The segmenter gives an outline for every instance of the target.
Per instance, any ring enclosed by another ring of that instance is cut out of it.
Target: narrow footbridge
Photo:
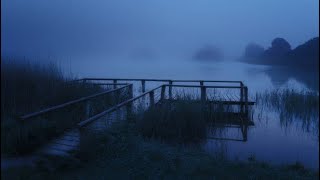
[[[223,123],[224,127],[239,127],[244,137],[240,141],[247,141],[247,127],[254,124],[249,117],[250,106],[256,103],[249,99],[248,88],[242,81],[223,81],[201,80],[180,80],[158,79],[125,79],[103,78],[85,78],[67,82],[67,85],[86,84],[94,84],[105,88],[105,91],[85,97],[74,100],[36,112],[25,115],[20,118],[23,125],[34,124],[40,129],[43,123],[51,124],[52,129],[59,125],[63,124],[63,127],[56,128],[64,130],[55,133],[56,137],[48,140],[36,153],[44,154],[67,155],[71,152],[81,147],[81,142],[86,136],[88,132],[93,131],[97,132],[102,131],[109,127],[114,123],[120,122],[129,119],[132,114],[142,113],[151,107],[161,105],[162,103],[173,102],[182,97],[188,97],[187,99],[191,101],[198,101],[202,103],[204,108],[208,108],[216,104],[232,106],[232,112],[239,120],[231,120],[228,124]],[[227,138],[214,138],[212,139],[231,140],[238,140]],[[246,126],[242,126],[244,122]]]

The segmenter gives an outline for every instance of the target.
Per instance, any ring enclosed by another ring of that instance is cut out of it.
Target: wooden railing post
[[[117,87],[116,83],[117,85],[117,80],[115,78],[113,81],[114,85],[113,88],[116,89]]]
[[[243,96],[244,92],[242,91],[244,91],[243,88],[243,84],[241,81],[240,86],[240,113],[243,114],[244,113],[243,106],[244,108],[243,103]]]
[[[200,81],[200,86],[203,86],[204,85],[204,81]]]
[[[167,86],[163,85],[162,84],[161,91],[161,100],[164,100],[165,98],[165,87]]]
[[[145,91],[145,80],[141,80],[142,86],[142,93],[146,92]]]
[[[248,115],[248,89],[245,85],[244,89],[245,97],[245,114],[247,118]]]
[[[205,103],[206,99],[206,87],[204,86],[199,87],[201,88],[201,99],[202,103]]]
[[[243,138],[243,141],[246,142],[247,140],[247,135],[248,125],[246,124],[242,124],[241,126],[241,130]]]
[[[200,85],[201,95],[201,118],[205,118],[206,110],[205,111],[206,107],[206,87],[202,85],[201,87]]]
[[[173,83],[170,79],[169,84],[169,99],[172,99],[172,86],[171,86]]]
[[[153,106],[154,104],[154,91],[152,91],[149,93],[150,101],[150,106]]]

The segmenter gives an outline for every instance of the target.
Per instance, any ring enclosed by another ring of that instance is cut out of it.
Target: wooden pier
[[[67,82],[68,86],[74,83],[92,83],[101,86],[110,86],[113,88],[104,92],[77,99],[63,104],[25,115],[21,117],[21,122],[26,123],[33,121],[58,120],[56,119],[50,119],[50,114],[54,113],[67,107],[72,108],[77,108],[81,107],[83,110],[83,117],[76,121],[59,137],[52,140],[37,152],[47,154],[65,155],[81,146],[81,140],[89,131],[102,131],[112,125],[112,123],[129,119],[130,115],[138,111],[145,110],[153,106],[165,102],[173,102],[177,100],[181,94],[181,90],[188,95],[194,96],[194,100],[199,102],[206,106],[213,104],[236,106],[237,112],[232,112],[239,115],[239,121],[229,122],[225,127],[231,126],[240,128],[245,135],[242,141],[247,141],[246,128],[253,125],[253,122],[249,120],[249,106],[253,106],[255,102],[249,100],[248,89],[242,81],[223,81],[201,80],[180,80],[158,79],[125,79],[103,78],[85,78]],[[115,104],[96,114],[92,114],[92,103],[98,99],[110,95],[115,98]],[[120,93],[125,93],[127,98],[120,100]],[[66,121],[64,118],[62,121]]]

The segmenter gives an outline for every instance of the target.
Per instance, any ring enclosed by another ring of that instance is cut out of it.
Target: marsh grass
[[[257,93],[256,96],[256,102],[260,105],[262,105],[273,108],[287,115],[290,115],[298,117],[304,119],[310,118],[313,115],[318,114],[319,104],[319,94],[315,92],[303,91],[298,92],[293,90],[294,89],[283,89],[285,90],[280,90],[266,91],[262,93]]]
[[[64,77],[59,67],[55,63],[43,64],[33,64],[28,61],[20,61],[16,62],[15,60],[2,59],[1,66],[1,153],[7,155],[13,155],[30,153],[44,143],[60,134],[67,129],[72,127],[85,118],[85,102],[76,104],[33,118],[22,121],[19,119],[21,115],[41,110],[45,108],[64,103],[81,97],[86,96],[107,90],[108,88],[103,87],[90,83],[74,82],[76,83],[66,83],[70,78]],[[95,114],[115,104],[112,95],[106,95],[102,97],[91,99],[90,115]],[[123,99],[127,93],[124,91],[119,95]]]
[[[281,126],[286,128],[291,126],[293,124],[300,124],[303,131],[308,132],[312,131],[315,135],[319,137],[318,132],[319,134],[319,95],[317,92],[303,91],[298,92],[292,89],[286,89],[280,90],[267,91],[260,93],[256,93],[256,98],[257,106],[262,109],[266,109],[263,111],[268,111],[273,110],[279,113],[280,117],[280,122]]]
[[[240,115],[235,111],[238,110],[230,105],[218,104],[213,104],[208,101],[203,105],[200,100],[188,95],[175,97],[177,98],[173,101],[169,101],[165,100],[158,105],[151,108],[144,112],[143,116],[137,119],[137,128],[141,133],[145,137],[157,139],[169,142],[178,142],[182,143],[199,142],[206,139],[208,130],[213,131],[218,130],[222,131],[224,129],[218,128],[217,124],[224,124],[241,123]]]

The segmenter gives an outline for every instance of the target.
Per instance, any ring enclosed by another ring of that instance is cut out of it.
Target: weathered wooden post
[[[169,80],[169,98],[171,101],[172,97],[172,87],[173,81]]]
[[[154,104],[154,91],[151,91],[149,94],[150,102],[150,106],[153,106]]]
[[[201,116],[203,116],[200,118],[205,118],[205,116],[206,112],[205,109],[206,105],[205,107],[206,103],[206,87],[202,85],[201,87],[200,85],[201,93],[201,110],[202,108],[201,112]]]
[[[142,93],[146,92],[145,91],[145,80],[141,80],[142,86]]]
[[[117,85],[117,80],[115,78],[113,81],[114,84],[113,87],[115,90],[117,87],[116,83]]]
[[[243,84],[244,83],[240,82],[240,112],[242,116],[244,112],[243,107],[244,107],[243,104],[243,93],[244,95],[243,90]]]
[[[126,110],[127,120],[131,120],[132,110],[132,102],[128,102],[126,106]],[[129,99],[133,98],[133,84],[130,84],[128,88],[129,94]]]
[[[204,104],[206,100],[206,87],[204,86],[199,87],[201,88],[201,102]]]
[[[245,97],[245,113],[247,119],[248,113],[248,89],[245,85],[244,89]]]
[[[165,98],[165,87],[167,86],[163,85],[162,84],[161,91],[161,100],[164,100]]]
[[[247,135],[248,125],[246,124],[242,124],[241,126],[241,130],[243,138],[243,141],[246,142],[247,140]]]

